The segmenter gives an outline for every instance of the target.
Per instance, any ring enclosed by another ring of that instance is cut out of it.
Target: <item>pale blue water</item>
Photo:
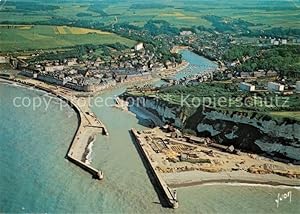
[[[107,126],[110,136],[108,137],[98,137],[94,147],[94,164],[101,167],[104,170],[108,180],[106,184],[119,190],[121,203],[126,212],[139,212],[164,213],[168,212],[177,213],[241,213],[241,209],[245,213],[297,213],[300,208],[300,191],[295,189],[251,186],[228,186],[224,185],[187,187],[178,189],[178,195],[180,203],[180,208],[174,211],[167,209],[162,209],[161,206],[156,204],[159,200],[146,174],[146,170],[142,164],[128,132],[132,127],[141,129],[145,128],[137,124],[138,120],[133,116],[127,113],[114,108],[105,106],[99,107],[94,106],[93,110],[96,114]],[[288,191],[293,191],[293,199],[292,203],[283,202],[277,209],[275,201],[278,193],[282,194]],[[122,93],[125,89],[117,89],[101,95],[102,99],[114,97],[114,95]],[[133,200],[135,203],[130,205],[129,200]]]
[[[185,77],[191,76],[207,71],[211,69],[215,69],[219,66],[217,64],[211,61],[188,50],[181,50],[180,52],[182,55],[183,60],[189,62],[189,65],[185,68],[180,71],[173,76],[171,77],[174,79],[179,80]],[[166,82],[162,80],[160,80],[153,84],[154,86],[158,87],[163,85],[167,83]]]
[[[0,154],[0,212],[15,212],[19,213],[38,212],[68,212],[127,213],[276,213],[299,213],[300,207],[300,191],[295,189],[245,186],[230,186],[222,185],[190,187],[177,189],[180,203],[180,208],[176,210],[162,208],[156,193],[150,181],[145,168],[130,137],[128,130],[134,127],[140,129],[145,128],[138,124],[137,117],[108,106],[96,107],[92,108],[95,113],[106,125],[110,134],[110,137],[98,136],[93,148],[93,160],[92,165],[104,171],[105,179],[101,181],[93,180],[90,175],[64,159],[67,150],[77,126],[77,117],[71,108],[67,107],[60,109],[57,100],[53,100],[47,111],[42,107],[35,111],[31,108],[14,108],[12,101],[17,96],[23,97],[27,96],[31,98],[43,95],[43,93],[27,89],[0,84],[0,143],[1,147]],[[284,193],[292,190],[292,202],[283,201],[277,209],[275,201],[278,193]],[[122,92],[125,89],[116,89],[101,95],[102,98],[111,97]]]
[[[176,79],[180,79],[186,76],[194,75],[211,69],[216,69],[218,65],[215,63],[207,59],[192,52],[188,50],[183,50],[179,53],[181,53],[184,60],[189,62],[189,66],[176,74],[174,77]]]
[[[0,118],[0,141],[1,145],[0,156],[1,160],[0,165],[0,212],[73,212],[96,211],[94,205],[94,201],[89,201],[87,197],[90,192],[94,192],[94,196],[99,202],[96,207],[100,207],[103,197],[101,193],[96,190],[100,188],[98,181],[92,180],[90,176],[77,167],[70,163],[64,159],[67,150],[77,126],[77,116],[71,108],[66,108],[60,110],[57,99],[52,102],[50,108],[46,111],[42,107],[35,111],[29,108],[14,108],[12,102],[15,97],[31,97],[41,96],[43,92],[31,91],[26,89],[0,84],[0,97],[1,101]]]

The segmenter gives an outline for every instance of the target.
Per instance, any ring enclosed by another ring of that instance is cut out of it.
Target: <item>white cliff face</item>
[[[203,113],[207,119],[213,120],[217,120],[217,119],[226,121],[230,121],[232,122],[245,124],[253,126],[259,129],[264,133],[268,134],[274,137],[281,137],[292,140],[296,138],[299,142],[300,140],[300,125],[296,123],[290,124],[277,124],[275,121],[271,120],[267,121],[267,120],[253,118],[251,119],[247,117],[238,115],[239,114],[235,114],[231,117],[230,115],[224,114],[220,112],[214,111],[210,111],[212,112],[203,112]]]
[[[232,131],[232,132],[225,135],[226,138],[232,140],[238,138],[239,136],[235,134],[235,131]]]
[[[286,154],[286,156],[292,159],[294,159],[300,161],[300,147],[295,147],[286,145],[270,143],[260,140],[256,140],[255,143],[257,145],[261,148],[261,150],[266,152],[269,153],[277,152],[279,153]]]
[[[266,120],[246,117],[242,115],[236,114],[231,115],[216,111],[211,111],[207,112],[203,111],[202,113],[205,117],[205,119],[214,120],[220,120],[243,124],[250,125],[259,129],[264,133],[274,137],[281,137],[292,140],[296,140],[300,141],[300,123],[287,124],[285,123],[277,124],[276,121],[270,120]],[[175,126],[180,127],[178,128],[183,128],[185,123],[186,117],[182,112],[180,108],[173,107],[169,107],[155,100],[150,99],[146,99],[145,106],[147,108],[155,110],[165,123],[169,119],[173,119],[175,122]],[[205,131],[209,131],[213,136],[219,133],[218,131],[214,130],[213,126],[207,124],[199,123],[197,126],[197,131],[201,132]],[[227,136],[230,138],[234,138],[236,136]]]
[[[255,140],[248,143],[253,143],[259,147],[262,151],[268,154],[272,155],[276,153],[287,157],[296,160],[300,160],[300,128],[299,124],[295,123],[291,124],[286,124],[286,122],[282,122],[281,124],[277,124],[276,121],[270,120],[266,120],[253,118],[251,119],[245,116],[236,114],[232,115],[214,111],[208,112],[202,112],[204,118],[197,126],[197,131],[201,133],[201,132],[208,131],[212,137],[218,135],[225,128],[219,127],[216,120],[225,122],[227,121],[232,123],[249,125],[258,129],[262,136],[266,137],[266,139],[260,139],[259,140],[260,136],[254,136]],[[235,133],[239,130],[234,128],[231,132],[224,135],[228,140],[238,139],[244,136],[239,136]],[[278,138],[281,138],[284,142],[279,143]],[[205,123],[205,121],[210,121],[211,125]]]
[[[263,116],[256,118],[250,118],[241,113],[227,114],[213,110],[208,111],[201,111],[202,118],[198,118],[199,123],[193,125],[198,133],[209,132],[212,137],[224,134],[223,136],[228,140],[242,140],[247,142],[247,136],[241,136],[241,130],[246,128],[240,128],[240,124],[248,125],[256,128],[258,135],[253,132],[249,141],[249,145],[255,145],[263,151],[271,155],[275,153],[282,154],[282,155],[295,160],[300,160],[300,124],[295,122],[288,125],[286,121],[280,122],[272,120],[266,120]],[[184,128],[187,117],[180,107],[172,106],[168,106],[162,102],[151,99],[147,99],[144,103],[144,107],[150,109],[155,110],[163,122],[174,121],[174,125],[179,128]],[[198,121],[195,117],[193,121]]]
[[[197,126],[197,131],[199,132],[203,132],[207,131],[212,135],[210,136],[215,136],[221,133],[221,132],[216,130],[212,125],[199,123]]]
[[[163,122],[166,122],[170,120],[171,119],[175,121],[174,124],[177,127],[182,128],[184,125],[185,118],[184,117],[182,113],[181,115],[181,109],[179,108],[171,108],[165,105],[162,105],[158,102],[154,100],[150,99],[146,99],[145,104],[144,102],[144,107],[147,108],[155,110],[161,118]]]

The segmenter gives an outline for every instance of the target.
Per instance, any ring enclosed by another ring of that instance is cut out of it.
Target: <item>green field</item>
[[[300,111],[295,111],[297,112],[270,112],[270,115],[275,117],[288,118],[296,119],[296,120],[300,121]]]
[[[184,27],[196,25],[202,25],[207,27],[211,27],[211,23],[202,17],[208,15],[213,15],[223,17],[230,19],[242,19],[249,22],[267,27],[273,27],[300,28],[300,1],[280,0],[281,1],[266,0],[252,0],[248,1],[232,0],[187,0],[175,1],[177,0],[162,1],[154,0],[150,2],[146,2],[142,0],[130,1],[90,1],[86,0],[78,1],[55,1],[50,3],[39,0],[26,0],[26,4],[32,5],[29,8],[23,4],[11,2],[7,2],[4,8],[0,12],[0,21],[21,22],[48,21],[59,18],[68,19],[73,21],[80,20],[92,22],[100,22],[106,24],[114,23],[116,17],[119,23],[127,22],[136,25],[141,26],[150,20],[165,20],[178,27]],[[56,8],[44,8],[48,5],[54,6]]]
[[[78,28],[62,26],[32,26],[28,25],[20,26],[14,26],[0,25],[0,52],[8,52],[28,50],[54,49],[61,48],[72,47],[77,45],[94,44],[92,45],[105,44],[113,44],[118,42],[127,46],[132,47],[136,42],[119,36],[115,34],[96,30],[92,30],[83,28]]]
[[[203,105],[209,106],[214,109],[244,112],[259,112],[262,114],[280,118],[292,118],[298,120],[300,120],[299,114],[300,108],[299,104],[300,98],[297,94],[292,95],[287,98],[287,97],[281,95],[271,94],[267,92],[258,92],[254,94],[246,93],[239,90],[238,84],[234,84],[230,82],[213,82],[211,83],[204,83],[194,86],[186,86],[178,85],[169,87],[161,90],[157,93],[149,92],[141,93],[140,91],[132,90],[128,91],[129,95],[136,96],[146,96],[159,99],[158,100],[164,101],[170,104],[181,106],[185,108],[187,112],[193,112],[199,107]]]

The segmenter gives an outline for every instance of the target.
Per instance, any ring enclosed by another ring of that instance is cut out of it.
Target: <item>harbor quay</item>
[[[89,146],[95,139],[96,135],[100,134],[108,136],[108,132],[106,128],[96,117],[90,110],[88,106],[79,105],[79,99],[75,99],[73,94],[63,88],[54,86],[41,82],[31,79],[19,79],[15,78],[9,80],[5,79],[1,80],[8,83],[15,83],[35,88],[46,92],[64,101],[74,110],[77,115],[78,119],[78,126],[75,134],[69,147],[65,158],[89,173],[96,179],[100,180],[104,178],[103,172],[93,167],[89,163],[88,157],[89,151]]]
[[[177,194],[176,190],[172,190],[163,179],[160,175],[158,171],[156,169],[155,162],[152,161],[147,150],[148,149],[147,146],[148,146],[139,135],[139,132],[135,129],[131,129],[131,133],[136,143],[137,147],[140,151],[142,155],[142,157],[145,161],[149,169],[155,180],[155,182],[158,188],[159,192],[163,198],[163,199],[167,201],[169,207],[175,209],[179,207],[178,201],[177,198]]]

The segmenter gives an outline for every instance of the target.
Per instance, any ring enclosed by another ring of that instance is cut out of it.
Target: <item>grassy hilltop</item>
[[[0,21],[19,22],[50,21],[61,19],[88,21],[91,24],[100,22],[104,24],[123,23],[125,22],[139,26],[143,26],[148,20],[165,20],[177,27],[184,27],[196,25],[201,25],[207,27],[215,27],[215,23],[206,16],[213,15],[223,17],[227,19],[241,19],[252,23],[259,26],[274,27],[299,28],[299,24],[300,5],[299,1],[294,1],[282,0],[278,1],[268,0],[253,0],[249,1],[231,0],[186,0],[178,1],[174,0],[166,1],[161,1],[155,0],[147,2],[141,0],[131,1],[105,0],[101,1],[79,0],[72,1],[70,0],[46,2],[41,0],[18,0],[14,1],[7,1],[5,7],[0,10]]]
[[[148,2],[141,0],[132,1],[122,0],[104,0],[100,1],[86,0],[68,0],[56,1],[30,0],[10,0],[0,7],[0,25],[1,32],[0,52],[10,52],[27,50],[68,48],[80,45],[101,45],[118,43],[131,47],[135,42],[113,34],[102,33],[100,29],[119,33],[123,26],[128,28],[141,27],[138,29],[152,29],[158,27],[163,34],[172,28],[178,31],[191,27],[202,30],[215,30],[221,33],[225,32],[236,33],[241,31],[245,33],[252,31],[251,35],[257,36],[263,31],[270,31],[275,35],[297,35],[300,28],[300,12],[299,1],[282,0],[278,1],[268,0],[253,0],[249,1],[231,0],[175,0],[163,1],[155,0]],[[128,38],[134,38],[127,35]]]
[[[1,34],[0,37],[0,52],[9,52],[25,50],[32,50],[64,48],[80,45],[91,44],[96,45],[109,44],[113,44],[118,42],[127,46],[132,47],[136,42],[129,39],[124,38],[115,34],[91,29],[62,26],[20,25],[13,26],[5,25],[0,25]]]
[[[238,84],[230,81],[224,81],[222,82],[209,82],[203,83],[193,86],[188,86],[178,85],[172,86],[162,89],[157,92],[148,91],[144,92],[137,90],[130,90],[126,92],[131,96],[141,96],[150,97],[173,105],[180,106],[190,114],[200,107],[204,105],[217,110],[245,112],[256,112],[262,114],[266,114],[278,118],[290,118],[300,120],[300,107],[299,105],[300,99],[299,95],[295,94],[288,97],[283,95],[274,94],[270,93],[265,90],[259,90],[253,94],[240,91]]]

